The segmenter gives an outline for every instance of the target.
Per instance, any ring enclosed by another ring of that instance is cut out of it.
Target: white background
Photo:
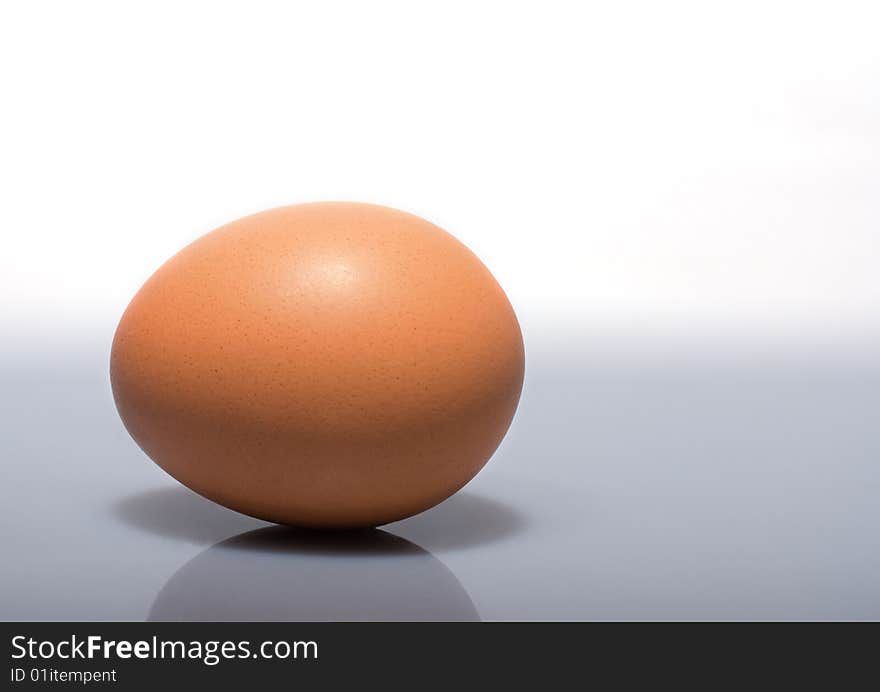
[[[304,201],[342,199],[382,203],[420,214],[453,232],[480,255],[506,289],[529,331],[547,318],[561,324],[610,322],[671,330],[727,327],[761,339],[780,329],[816,337],[878,331],[880,298],[877,246],[880,220],[880,14],[875,3],[392,2],[206,3],[5,2],[0,11],[0,285],[3,318],[15,333],[73,331],[96,318],[109,329],[144,279],[181,246],[224,222],[268,207]]]
[[[880,261],[880,4],[838,2],[315,2],[2,2],[0,16],[0,546],[0,619],[143,619],[160,606],[204,620],[220,617],[233,601],[247,618],[376,617],[437,619],[466,614],[493,619],[880,619],[880,473]],[[183,245],[227,221],[273,206],[326,199],[376,202],[418,213],[456,234],[484,260],[508,292],[526,333],[526,383],[514,424],[492,460],[467,488],[439,506],[385,529],[417,547],[415,560],[378,551],[375,559],[283,543],[279,552],[246,532],[262,524],[187,492],[148,460],[126,433],[114,409],[107,376],[108,347],[118,318],[143,280]]]

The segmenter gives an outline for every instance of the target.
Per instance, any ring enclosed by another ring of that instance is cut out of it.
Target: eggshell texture
[[[203,236],[162,265],[135,296],[118,325],[111,354],[111,382],[117,408],[130,434],[153,460],[176,479],[206,497],[241,512],[278,523],[319,527],[374,526],[403,518],[434,506],[468,482],[488,460],[507,431],[519,400],[524,372],[523,342],[518,322],[502,289],[475,255],[445,231],[418,217],[389,208],[355,203],[317,203],[279,208],[243,218]]]

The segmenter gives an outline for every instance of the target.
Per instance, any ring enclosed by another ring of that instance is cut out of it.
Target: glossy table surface
[[[317,534],[270,526],[212,504],[178,485],[148,460],[127,435],[115,412],[106,375],[106,344],[52,342],[7,350],[1,361],[2,494],[0,618],[67,620],[336,620],[845,619],[880,618],[880,360],[870,348],[806,348],[795,340],[764,350],[712,343],[679,347],[636,337],[569,334],[544,330],[529,341],[526,386],[514,425],[495,457],[465,490],[427,513],[375,530],[349,534]]]

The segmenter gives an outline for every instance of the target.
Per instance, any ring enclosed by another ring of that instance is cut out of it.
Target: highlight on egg
[[[510,425],[520,397],[524,371],[524,348],[518,321],[504,291],[479,259],[449,233],[414,215],[385,207],[356,203],[313,203],[273,209],[237,220],[196,240],[162,265],[133,297],[116,330],[110,360],[111,386],[118,411],[133,440],[166,472],[199,494],[234,510],[273,522],[307,527],[342,528],[380,525],[421,512],[449,497],[474,477],[493,454]]]

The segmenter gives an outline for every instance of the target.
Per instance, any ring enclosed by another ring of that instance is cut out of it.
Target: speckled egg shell
[[[524,356],[520,326],[503,291],[479,259],[448,233],[418,217],[389,208],[355,203],[318,203],[279,208],[243,218],[205,235],[171,258],[146,282],[125,311],[113,340],[110,383],[124,425],[143,450],[170,475],[205,497],[246,514],[279,523],[318,527],[376,526],[423,511],[457,491],[481,469],[501,441],[514,415],[523,382]]]

